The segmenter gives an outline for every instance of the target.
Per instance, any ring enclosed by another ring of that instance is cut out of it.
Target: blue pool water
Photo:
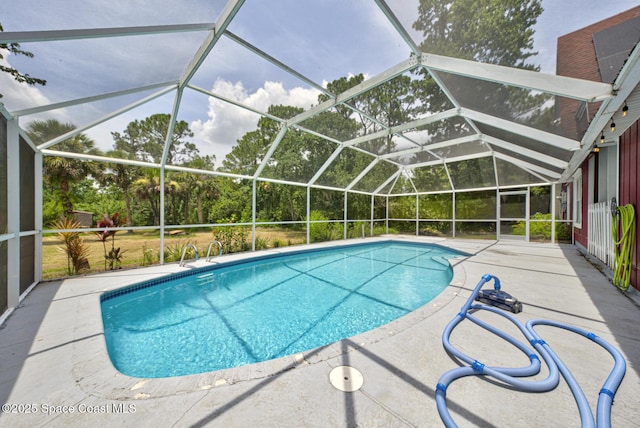
[[[175,376],[199,373],[244,365],[293,354],[331,343],[381,326],[416,309],[436,297],[449,284],[453,272],[446,259],[462,254],[440,246],[408,243],[382,242],[300,252],[251,260],[226,266],[214,266],[192,271],[179,278],[163,278],[102,294],[101,303],[106,343],[113,365],[124,374],[146,378]]]

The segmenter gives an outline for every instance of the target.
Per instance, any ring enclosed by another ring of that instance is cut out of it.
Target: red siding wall
[[[589,189],[589,170],[588,166],[589,164],[588,159],[583,162],[581,167],[582,173],[582,217],[581,228],[574,228],[574,238],[575,242],[588,249],[588,203],[589,199],[588,195]],[[576,216],[574,214],[573,219],[575,220]]]
[[[640,175],[640,152],[639,148],[640,140],[640,121],[633,124],[621,137],[619,143],[620,155],[619,178],[620,182],[619,197],[619,205],[633,204],[636,211],[636,226],[638,223],[638,211],[640,208],[640,186],[638,182]],[[635,288],[640,290],[638,282],[638,275],[640,255],[640,240],[638,234],[638,230],[640,230],[637,225],[634,257],[633,261],[631,277],[631,285]]]

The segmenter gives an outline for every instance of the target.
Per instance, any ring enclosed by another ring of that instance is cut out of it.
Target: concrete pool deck
[[[612,411],[612,427],[635,427],[640,417],[640,306],[613,287],[604,274],[589,263],[574,246],[501,241],[392,237],[396,239],[437,243],[472,255],[452,260],[455,275],[449,287],[437,298],[408,315],[372,331],[304,353],[249,366],[196,375],[162,379],[137,379],[120,374],[111,365],[104,342],[99,300],[102,292],[184,269],[175,264],[101,274],[41,283],[27,296],[0,329],[0,403],[5,404],[0,415],[0,426],[22,427],[115,426],[169,427],[202,426],[239,427],[421,427],[442,426],[435,402],[435,387],[442,373],[458,366],[442,348],[442,330],[454,318],[483,274],[490,273],[499,277],[503,288],[524,303],[518,319],[544,318],[570,324],[595,333],[621,351],[627,360],[627,373],[616,395]],[[580,426],[577,406],[564,380],[552,392],[537,394],[512,391],[487,378],[469,377],[453,382],[446,394],[452,417],[461,426]],[[563,330],[543,327],[536,330],[565,362],[583,388],[594,412],[599,390],[614,363],[611,356],[593,342]],[[528,363],[526,356],[503,341],[466,321],[455,330],[451,341],[465,353],[489,365],[520,367]],[[330,385],[329,372],[337,366],[354,366],[364,377],[364,385],[355,392],[343,392]],[[479,316],[516,337],[522,338],[508,321],[481,310]],[[226,255],[216,260],[236,260],[247,255]],[[545,366],[535,380],[546,377]],[[278,249],[282,253],[300,248]]]

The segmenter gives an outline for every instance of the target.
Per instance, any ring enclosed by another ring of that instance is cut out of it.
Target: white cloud
[[[207,120],[195,120],[190,123],[190,128],[195,133],[194,137],[203,154],[215,154],[219,164],[236,143],[246,132],[256,129],[260,116],[250,111],[235,106],[212,97],[208,104]],[[233,83],[219,78],[213,85],[212,92],[226,98],[231,99],[265,113],[270,105],[289,105],[307,109],[312,105],[317,103],[318,91],[314,89],[308,89],[297,87],[290,89],[286,89],[281,82],[267,81],[253,93],[249,93],[242,82]]]
[[[9,73],[0,72],[0,88],[2,88],[0,92],[3,96],[0,100],[10,111],[31,107],[45,105],[51,102],[41,92],[36,86],[31,86],[24,83],[18,83]],[[11,55],[4,51],[3,52],[4,59],[0,60],[0,62],[3,66],[11,68],[13,66],[7,61],[6,56]]]

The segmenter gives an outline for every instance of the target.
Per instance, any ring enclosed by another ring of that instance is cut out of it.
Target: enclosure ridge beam
[[[398,177],[401,172],[401,171],[400,167],[395,173],[390,176],[373,191],[373,194],[376,195],[380,194],[381,191],[393,181]]]
[[[319,189],[324,190],[335,191],[340,193],[344,193],[346,189],[331,186],[323,185],[307,185],[306,187],[313,189]],[[371,193],[368,192],[358,191],[351,190],[350,193],[353,193],[370,195]],[[336,222],[340,222],[343,220],[336,220]]]
[[[65,101],[36,107],[13,111],[10,113],[15,117],[20,117],[44,112],[93,102],[102,100],[136,93],[159,88],[173,88],[177,87],[177,81],[170,81],[139,87],[92,96]]]
[[[420,49],[397,18],[391,9],[384,0],[374,0],[382,12],[387,18],[401,37],[409,47],[414,55],[420,55]]]
[[[581,147],[578,141],[547,132],[514,122],[469,109],[461,108],[460,115],[474,121],[476,121],[520,135],[525,137],[534,139],[540,142],[569,151],[577,150]]]
[[[537,172],[529,169],[522,165],[515,165],[518,167],[524,170],[534,176],[540,179],[542,183],[548,183],[550,182],[549,178],[545,177]],[[506,188],[508,186],[501,186],[502,188]]]
[[[429,161],[421,163],[411,165],[406,167],[406,169],[413,169],[430,166],[444,165],[452,163],[481,158],[494,156],[494,152],[488,151],[486,152],[476,153],[472,154],[459,156],[455,157],[447,158],[443,161],[444,160],[439,160]]]
[[[459,114],[459,109],[453,108],[444,111],[432,114],[426,117],[417,119],[391,128],[391,133],[396,134],[407,131],[436,122],[452,118]]]
[[[388,185],[393,181],[397,180],[402,171],[399,167],[398,170],[393,174],[378,187],[373,193],[374,194],[378,194]]]
[[[46,149],[65,140],[73,137],[91,128],[107,121],[112,118],[131,110],[163,95],[175,89],[173,86],[161,90],[142,99],[128,105],[122,108],[112,112],[100,118],[81,127],[75,129],[38,146],[38,150]]]
[[[281,128],[273,141],[264,157],[258,166],[253,176],[253,180],[259,178],[263,171],[284,137],[288,129],[286,126],[281,126]]]
[[[614,97],[612,85],[604,83],[544,73],[528,70],[503,66],[432,54],[423,53],[420,58],[421,64],[429,70],[436,70],[486,81],[540,91],[551,94],[591,102],[600,101]]]
[[[477,141],[480,139],[480,135],[469,135],[467,136],[461,137],[450,140],[443,141],[438,143],[428,144],[424,145],[419,148],[414,148],[386,154],[379,156],[383,159],[388,159],[397,157],[402,155],[416,153],[425,151],[429,151],[440,148]]]
[[[209,34],[200,47],[185,70],[180,80],[180,87],[184,88],[190,81],[209,54],[244,3],[245,0],[229,0],[226,4],[218,19],[215,24],[214,28],[210,30]]]
[[[344,145],[339,145],[333,152],[320,168],[308,182],[309,185],[313,185],[325,171],[333,161],[337,158],[344,148]]]
[[[387,160],[394,159],[400,157],[417,153],[421,153],[427,151],[429,151],[422,146],[416,147],[409,149],[399,151],[390,153],[383,154],[378,156],[380,159]],[[439,156],[435,156],[439,158]]]
[[[538,160],[549,165],[562,169],[567,168],[568,162],[562,160],[531,149],[526,148],[513,143],[508,142],[501,139],[483,134],[481,135],[481,139],[488,144],[500,147],[523,155],[529,158]]]
[[[42,149],[42,155],[52,156],[90,161],[125,165],[148,168],[158,169],[162,166],[160,164],[141,161],[118,158],[114,158],[105,156],[94,155],[83,153],[59,151],[47,149]]]
[[[400,139],[409,142],[413,147],[414,148],[402,150],[402,152],[407,151],[412,151],[418,149],[424,150],[434,156],[439,157],[428,150],[424,149],[423,148],[421,144],[408,136],[404,134],[400,134],[396,136]]]
[[[372,162],[370,162],[368,166],[362,170],[360,174],[352,180],[352,181],[345,189],[346,191],[350,191],[363,177],[369,173],[372,168],[376,166],[376,164],[381,160],[378,158],[374,158]]]
[[[355,112],[362,117],[365,118],[373,123],[374,123],[382,128],[387,129],[389,128],[389,126],[383,123],[383,122],[376,118],[364,112],[360,109],[351,104],[347,103],[344,103],[343,106],[344,106],[351,110]]]
[[[302,132],[310,134],[336,144],[341,145],[344,143],[336,139],[320,133],[309,129],[299,125],[292,125],[291,128],[294,129],[298,130]]]
[[[318,90],[327,96],[336,96],[321,85],[303,75],[280,61],[241,38],[228,30],[225,30],[224,35],[228,38],[271,63],[288,73]]]
[[[21,43],[40,42],[59,41],[83,39],[134,36],[184,32],[211,31],[214,27],[214,23],[200,23],[196,24],[184,24],[166,25],[125,27],[103,28],[32,31],[8,32],[0,32],[0,43]]]
[[[560,173],[535,165],[501,153],[496,151],[493,155],[497,158],[504,160],[522,168],[528,169],[539,173],[552,178],[557,179],[561,177]]]
[[[438,85],[443,92],[447,97],[456,109],[460,109],[462,107],[458,101],[453,95],[446,84],[442,80],[439,74],[434,70],[425,68],[432,78]],[[479,130],[474,122],[464,117],[465,122],[477,133],[480,134],[480,130]]]
[[[351,146],[373,140],[373,139],[386,137],[390,135],[394,135],[432,123],[458,116],[458,109],[450,109],[445,111],[433,114],[427,117],[414,120],[397,126],[361,136],[344,142],[344,146]]]
[[[165,140],[161,164],[163,168],[166,164],[167,160],[170,149],[173,143],[173,135],[180,105],[183,93],[183,88],[178,88],[174,98],[174,102]],[[164,182],[161,188],[161,192],[164,192]],[[164,179],[164,175],[161,175],[161,178]],[[164,222],[160,224],[164,227]],[[164,214],[161,212],[161,216]]]
[[[230,173],[214,170],[203,170],[187,167],[175,165],[167,164],[163,169],[179,172],[183,172],[190,173],[207,175],[216,176],[234,179],[242,179],[251,180],[253,177],[243,175]]]
[[[160,163],[154,163],[103,156],[81,153],[60,151],[45,149],[42,151],[43,155],[60,157],[77,159],[81,160],[115,164],[127,165],[146,168],[161,169]],[[166,164],[163,169],[173,171],[207,175],[224,177],[234,179],[242,179],[251,180],[253,177],[243,175],[211,170],[204,170],[176,165]]]
[[[285,120],[271,114],[263,112],[252,107],[237,101],[220,95],[191,84],[186,86],[191,89],[202,93],[206,95],[220,100],[227,103],[234,105],[238,107],[265,117],[283,124],[287,123]]]
[[[418,190],[413,180],[413,179],[406,168],[403,168],[403,172],[405,176],[411,185],[414,191],[414,195],[418,194]]]
[[[309,118],[314,116],[319,113],[329,109],[338,104],[344,103],[350,99],[359,95],[375,87],[380,85],[389,80],[402,74],[407,71],[411,70],[417,66],[417,59],[414,57],[408,59],[385,71],[337,95],[334,99],[330,99],[290,119],[287,123],[289,126],[300,123]]]

